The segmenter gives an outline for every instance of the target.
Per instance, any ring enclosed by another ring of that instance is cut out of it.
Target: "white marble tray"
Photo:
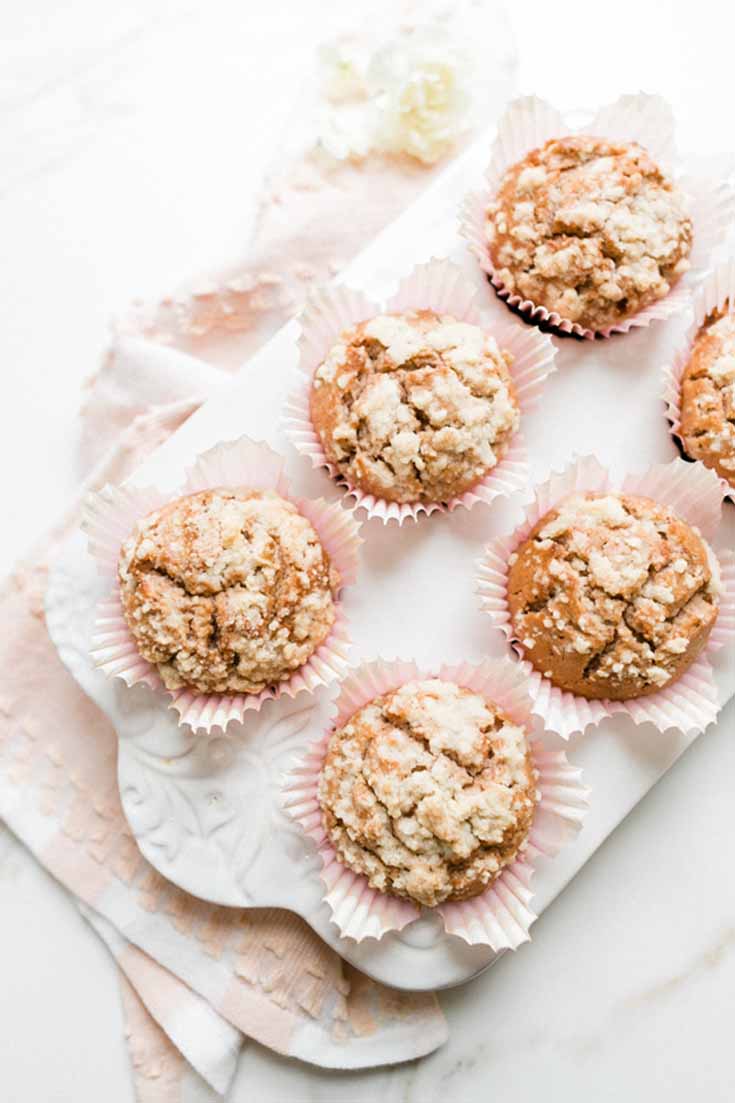
[[[80,533],[68,540],[51,574],[47,603],[48,626],[62,658],[84,689],[107,712],[119,735],[119,779],[124,809],[143,854],[164,876],[197,896],[229,906],[283,906],[301,914],[343,957],[374,977],[401,988],[435,989],[467,980],[494,960],[492,952],[448,936],[431,916],[379,941],[341,940],[323,903],[314,848],[281,812],[278,799],[282,775],[304,745],[322,728],[328,713],[330,693],[270,703],[225,737],[201,740],[177,726],[173,712],[143,686],[131,691],[93,670],[88,655],[92,609],[101,587]],[[437,515],[399,530],[374,521],[364,524],[361,579],[346,597],[356,660],[377,655],[413,657],[424,667],[503,652],[503,643],[492,635],[473,592],[474,563],[488,537],[508,530],[519,518],[520,502],[504,502],[448,516]],[[664,421],[659,368],[685,327],[685,317],[603,342],[559,341],[558,374],[548,382],[542,406],[524,421],[535,481],[564,465],[573,453],[593,452],[618,475],[676,455]],[[278,422],[296,365],[296,325],[291,322],[134,475],[134,483],[175,487],[196,454],[220,441],[244,435],[266,440],[284,455],[295,493],[337,497],[326,474],[311,471],[286,443]],[[691,736],[659,732],[616,718],[568,746],[571,760],[582,767],[592,792],[592,809],[579,838],[551,863],[540,863],[535,880],[534,910],[542,912],[606,837],[688,746]],[[447,255],[462,263],[482,293],[489,317],[508,317],[456,236],[456,206],[463,193],[475,183],[487,157],[488,140],[472,148],[413,208],[383,234],[349,267],[344,280],[375,296],[384,295],[416,262]],[[735,692],[735,654],[726,648],[713,659],[722,702]],[[735,544],[735,509],[727,506],[719,545]]]

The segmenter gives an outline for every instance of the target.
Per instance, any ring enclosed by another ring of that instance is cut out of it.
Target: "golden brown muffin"
[[[692,458],[700,460],[731,485],[735,487],[735,314],[723,311],[714,313],[707,318],[694,342],[690,359],[682,375],[680,405],[681,436],[686,453]]]
[[[640,145],[614,142],[585,135],[548,141],[505,172],[497,195],[487,209],[486,231],[490,255],[500,279],[510,291],[593,331],[612,326],[666,295],[688,267],[693,230],[683,196]]]
[[[341,861],[354,871],[365,875],[373,888],[429,906],[482,894],[525,846],[537,801],[536,780],[525,732],[477,694],[444,680],[414,681],[363,706],[343,726],[333,732],[318,785],[325,829]]]
[[[629,495],[588,493],[572,495],[543,517],[510,559],[508,599],[514,633],[532,665],[559,687],[588,698],[629,699],[656,692],[681,675],[701,652],[718,613],[717,564],[700,535],[666,508],[650,500]]]
[[[520,414],[508,368],[512,356],[500,352],[494,339],[478,327],[427,310],[401,315],[380,315],[345,332],[315,373],[311,393],[311,416],[327,457],[347,482],[374,496],[400,503],[445,501],[465,492],[496,465],[510,436],[518,427]]]
[[[327,636],[335,619],[335,597],[341,581],[310,522],[289,502],[272,492],[218,489],[182,497],[142,519],[122,548],[119,563],[120,594],[125,618],[142,656],[156,666],[167,689],[190,687],[202,693],[256,693],[283,680],[310,658]]]

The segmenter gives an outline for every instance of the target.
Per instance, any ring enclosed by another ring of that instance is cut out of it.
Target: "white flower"
[[[336,41],[321,46],[318,51],[321,89],[325,98],[332,104],[341,104],[367,99],[368,90],[365,78],[366,60],[362,51],[355,45],[342,41]]]
[[[393,153],[405,153],[427,164],[434,163],[447,153],[466,126],[469,98],[463,75],[463,56],[427,35],[418,41],[395,47],[375,57],[368,73],[368,82],[376,94],[377,118],[375,141],[377,147]]]
[[[340,39],[319,50],[320,79],[323,101],[320,123],[319,140],[322,148],[338,159],[361,159],[373,151],[407,155],[426,164],[433,164],[446,154],[469,124],[471,74],[476,68],[468,51],[457,47],[457,43],[442,26],[431,25],[404,31],[393,37],[391,44],[371,49],[353,39]]]
[[[347,114],[327,110],[321,114],[318,137],[320,147],[337,160],[360,160],[366,157],[374,147],[374,128],[373,109],[371,105],[366,105],[363,110],[351,112]]]

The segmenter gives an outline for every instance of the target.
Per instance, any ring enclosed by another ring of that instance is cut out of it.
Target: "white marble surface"
[[[132,0],[123,6],[80,0],[61,6],[42,0],[15,5],[0,3],[0,303],[0,360],[9,400],[0,406],[0,465],[24,476],[3,480],[5,525],[0,567],[6,569],[48,522],[73,488],[72,472],[48,458],[73,440],[79,383],[91,372],[104,342],[106,319],[136,295],[155,292],[233,252],[233,242],[244,242],[253,212],[252,197],[312,44],[329,24],[331,5],[301,0],[270,0],[266,6],[222,0],[203,4]],[[735,712],[732,705],[611,838],[535,928],[534,941],[467,988],[442,995],[453,1035],[443,1050],[414,1066],[359,1074],[328,1074],[282,1060],[250,1043],[244,1052],[233,1101],[368,1103],[432,1103],[450,1095],[455,1101],[612,1100],[727,1101],[733,1098],[730,1041],[735,964],[735,878],[732,871],[732,779],[735,774]],[[67,898],[19,847],[4,835],[0,839],[0,902],[4,937],[0,945],[0,1094],[4,1103],[127,1103],[132,1101],[113,966]],[[529,1],[509,12],[521,43],[521,86],[571,106],[613,98],[622,90],[659,90],[676,104],[683,148],[702,153],[734,144],[727,117],[734,19],[713,2],[661,6],[621,0],[609,11],[578,0],[556,0],[553,33],[548,5]]]

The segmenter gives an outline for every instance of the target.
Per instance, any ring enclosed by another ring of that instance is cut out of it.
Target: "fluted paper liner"
[[[526,448],[520,430],[513,435],[499,454],[498,463],[475,485],[463,494],[446,502],[396,503],[367,494],[345,479],[336,466],[328,461],[310,415],[310,389],[313,375],[343,331],[382,312],[404,312],[427,309],[482,327],[495,338],[499,348],[511,352],[514,358],[509,370],[516,392],[522,417],[538,402],[546,379],[555,369],[555,347],[547,336],[509,322],[484,322],[476,306],[477,292],[455,263],[445,260],[434,260],[415,268],[401,284],[396,294],[383,304],[372,303],[361,293],[336,284],[315,292],[306,305],[301,321],[299,380],[287,403],[284,421],[286,435],[299,452],[316,467],[325,468],[333,478],[368,516],[399,523],[438,511],[452,511],[459,507],[470,508],[479,501],[490,503],[497,497],[510,495],[528,485],[529,469]]]
[[[672,171],[675,153],[673,116],[670,107],[658,96],[640,94],[624,96],[614,103],[600,109],[588,125],[578,130],[569,127],[559,112],[549,104],[533,96],[518,98],[509,105],[499,124],[483,186],[466,197],[461,208],[460,231],[501,299],[532,322],[545,324],[560,332],[589,339],[604,338],[671,317],[689,305],[692,288],[707,271],[714,250],[722,239],[735,214],[735,196],[727,183],[692,176],[676,176],[676,182],[689,199],[689,213],[694,227],[689,270],[663,298],[615,324],[598,330],[589,329],[518,295],[505,286],[491,259],[485,231],[485,215],[488,204],[498,192],[504,171],[549,140],[577,133],[616,140],[636,141],[648,150],[661,166]]]
[[[692,320],[682,341],[675,351],[671,360],[663,368],[663,394],[667,418],[672,435],[678,443],[679,448],[686,454],[686,445],[681,434],[681,384],[684,371],[690,359],[693,345],[701,327],[708,316],[716,309],[722,309],[729,305],[729,312],[735,312],[735,256],[719,263],[717,268],[706,275],[694,294],[692,300]],[[726,496],[735,502],[735,470],[730,481],[722,480]]]
[[[654,694],[623,701],[588,699],[558,688],[523,658],[523,647],[513,631],[507,597],[509,557],[528,536],[539,520],[568,496],[578,492],[615,492],[608,473],[593,456],[581,457],[535,489],[534,501],[527,507],[524,521],[509,535],[497,537],[488,544],[478,566],[477,590],[483,610],[489,614],[492,624],[505,635],[510,645],[510,652],[529,679],[533,713],[542,718],[546,728],[566,739],[615,714],[626,714],[637,724],[652,722],[661,732],[673,728],[692,733],[702,731],[716,718],[719,708],[717,690],[708,653],[735,642],[735,557],[731,551],[712,552],[714,574],[719,574],[720,608],[703,653],[683,675]],[[667,464],[656,465],[644,473],[627,475],[619,488],[620,492],[648,497],[666,506],[698,530],[708,543],[715,534],[720,520],[723,494],[720,480],[707,468],[677,459]]]
[[[539,740],[530,744],[538,785],[538,801],[526,847],[485,892],[471,900],[437,906],[446,930],[472,944],[487,944],[495,951],[514,949],[529,939],[529,928],[536,917],[531,907],[531,879],[537,859],[553,857],[579,831],[588,807],[588,792],[581,783],[581,772],[569,763],[564,752],[545,748]],[[312,744],[285,780],[282,797],[284,808],[316,843],[322,863],[320,875],[326,889],[325,899],[342,936],[360,940],[370,937],[379,939],[389,931],[400,930],[422,914],[417,905],[371,888],[365,876],[353,872],[341,862],[324,829],[316,790],[331,731]],[[433,674],[422,673],[413,662],[376,660],[351,671],[340,686],[333,728],[343,725],[356,711],[371,700],[417,678],[435,677],[456,683],[478,693],[501,710],[514,722],[528,728],[532,712],[526,676],[509,660],[486,660],[478,665],[443,666]]]
[[[109,676],[121,678],[129,687],[140,682],[168,694],[181,722],[197,730],[225,729],[231,721],[242,721],[248,710],[258,710],[267,699],[314,690],[341,677],[347,669],[349,638],[341,601],[336,602],[336,619],[327,638],[304,665],[282,682],[257,694],[202,694],[188,688],[167,691],[155,666],[141,656],[123,614],[117,582],[117,571],[120,548],[142,518],[179,497],[208,489],[235,487],[273,491],[292,502],[311,523],[341,577],[342,587],[356,582],[360,525],[339,503],[295,498],[289,494],[282,458],[264,444],[244,438],[220,444],[201,454],[186,475],[183,487],[169,494],[153,488],[107,486],[84,502],[82,527],[89,537],[89,550],[111,585],[110,593],[98,603],[91,654],[97,666]]]

